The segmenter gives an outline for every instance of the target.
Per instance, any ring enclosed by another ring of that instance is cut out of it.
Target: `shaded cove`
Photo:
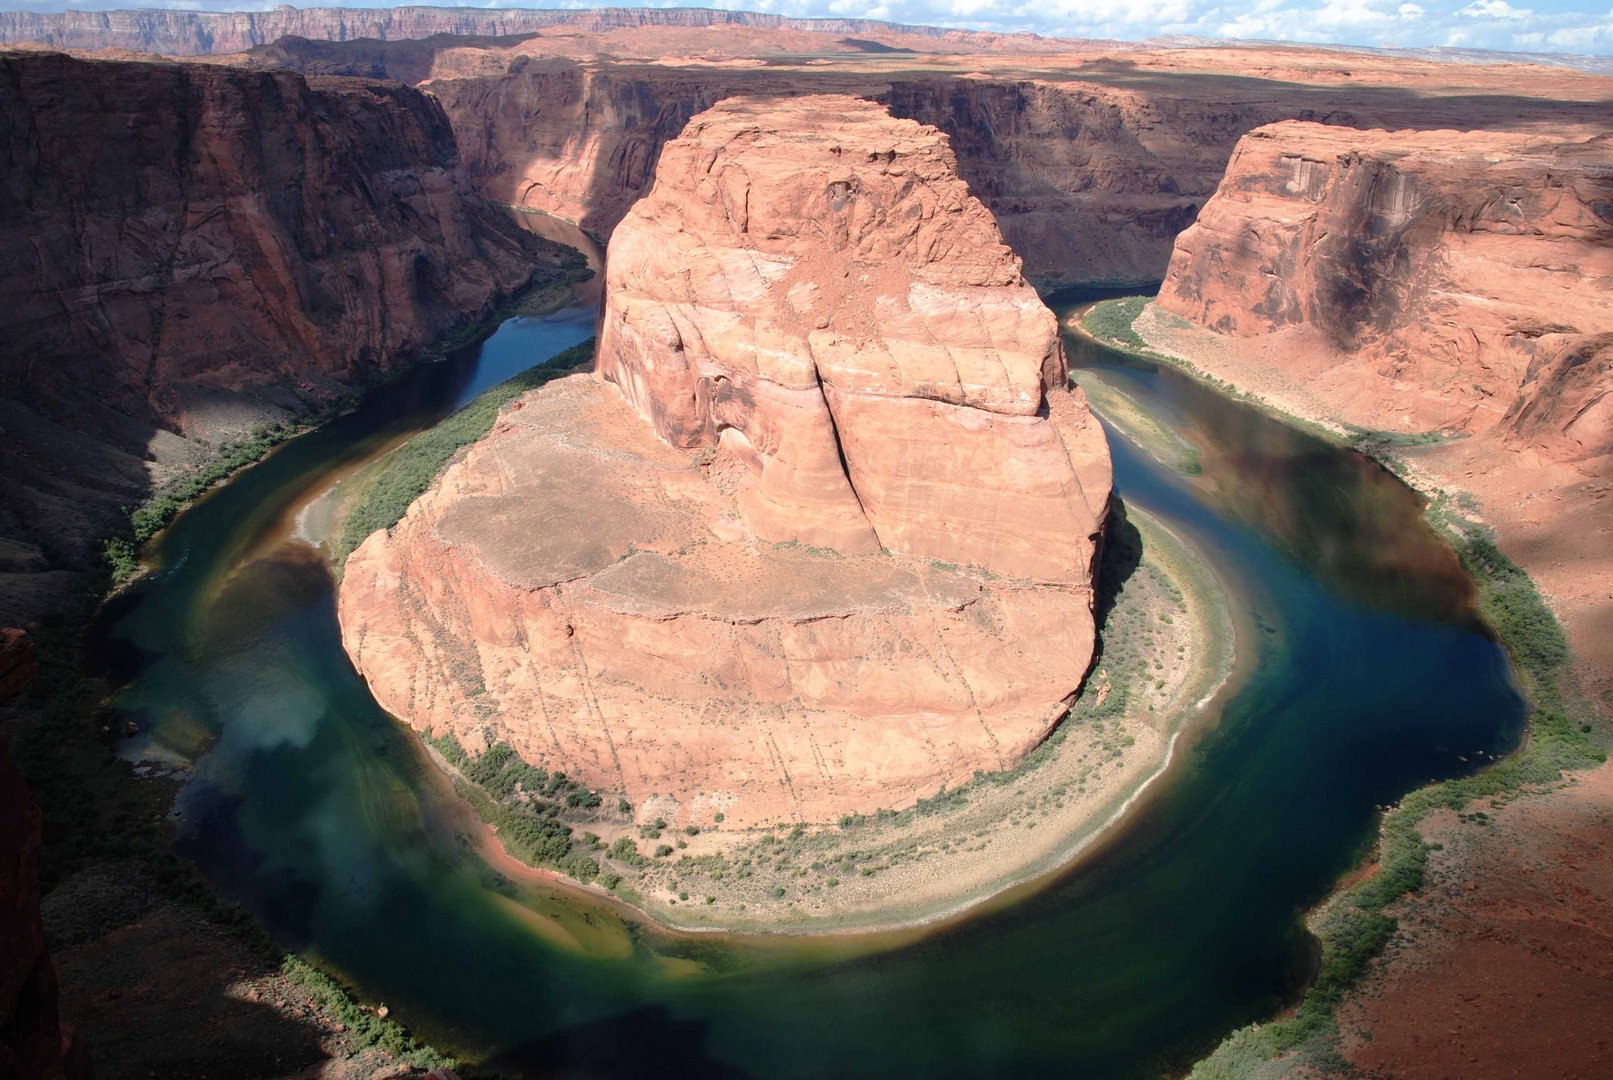
[[[1300,917],[1366,852],[1379,804],[1516,744],[1524,711],[1504,655],[1473,617],[1471,587],[1421,516],[1418,498],[1379,468],[1183,379],[1071,337],[1076,362],[1199,449],[1200,475],[1174,472],[1110,427],[1118,494],[1189,541],[1214,569],[1239,612],[1239,675],[1223,693],[1216,718],[1188,736],[1167,775],[1105,841],[1068,868],[943,925],[889,934],[806,938],[667,933],[601,897],[493,867],[479,852],[475,822],[409,733],[377,707],[341,650],[327,565],[290,527],[299,508],[345,473],[489,385],[588,336],[594,310],[578,306],[544,319],[513,319],[483,344],[372,394],[357,411],[286,446],[180,517],[151,553],[155,571],[110,609],[101,635],[123,687],[117,707],[150,728],[144,755],[191,766],[177,806],[181,849],[290,947],[306,951],[432,1042],[519,1074],[782,1076],[1154,1075],[1182,1067],[1235,1026],[1272,1013],[1298,996],[1315,963]],[[1058,296],[1066,315],[1082,296]]]

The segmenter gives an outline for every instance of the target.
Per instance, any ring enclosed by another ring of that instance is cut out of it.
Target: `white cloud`
[[[1475,0],[1459,10],[1458,14],[1475,18],[1506,19],[1525,19],[1534,14],[1532,9],[1512,7],[1506,0]]]

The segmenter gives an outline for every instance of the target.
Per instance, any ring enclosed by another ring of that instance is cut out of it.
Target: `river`
[[[669,934],[575,891],[507,880],[476,854],[465,810],[407,732],[378,708],[342,653],[328,568],[295,530],[296,514],[332,482],[498,381],[591,335],[596,308],[585,302],[544,318],[511,319],[486,341],[369,394],[355,411],[287,444],[179,517],[148,554],[154,570],[108,609],[100,641],[121,685],[117,707],[147,730],[133,752],[192,770],[176,804],[180,849],[289,947],[307,952],[431,1042],[518,1073],[614,1076],[1152,1076],[1184,1066],[1229,1030],[1292,1002],[1315,967],[1301,915],[1364,855],[1381,806],[1426,780],[1457,774],[1516,744],[1524,711],[1504,655],[1473,617],[1471,589],[1452,554],[1421,521],[1418,498],[1372,462],[1301,433],[1172,372],[1135,363],[1078,337],[1067,340],[1084,379],[1099,379],[1198,450],[1198,475],[1165,466],[1110,428],[1118,494],[1193,543],[1239,603],[1241,675],[1216,720],[1188,735],[1169,772],[1106,841],[1060,874],[976,916],[921,933],[815,939]],[[1086,298],[1054,297],[1062,314]]]

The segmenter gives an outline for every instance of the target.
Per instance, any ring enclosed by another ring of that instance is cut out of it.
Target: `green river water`
[[[1418,498],[1370,461],[1307,436],[1190,381],[1071,337],[1073,362],[1198,449],[1201,475],[1173,472],[1110,429],[1118,495],[1185,537],[1214,569],[1239,609],[1240,678],[1222,694],[1218,717],[1186,737],[1169,772],[1099,847],[1028,893],[930,932],[808,939],[667,933],[569,891],[511,881],[488,867],[467,841],[467,812],[406,731],[378,708],[342,653],[328,568],[293,528],[298,510],[339,476],[498,381],[591,335],[595,309],[582,303],[550,317],[512,319],[487,341],[370,394],[358,410],[286,445],[181,516],[149,553],[155,570],[114,604],[101,624],[101,648],[123,686],[118,706],[151,733],[135,752],[191,767],[177,805],[182,851],[290,947],[307,952],[432,1043],[517,1074],[599,1076],[1155,1076],[1180,1070],[1232,1028],[1292,1003],[1315,966],[1301,917],[1366,851],[1381,803],[1515,745],[1524,713],[1504,654],[1474,620],[1470,586],[1451,553],[1421,521]],[[1054,297],[1061,314],[1084,298]]]

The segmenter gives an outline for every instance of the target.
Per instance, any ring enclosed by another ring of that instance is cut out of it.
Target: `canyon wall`
[[[94,560],[89,543],[115,526],[123,509],[138,502],[162,473],[194,459],[201,446],[340,398],[364,381],[406,363],[446,328],[477,319],[536,275],[553,274],[562,259],[480,197],[458,166],[452,128],[430,97],[404,86],[197,65],[102,62],[37,53],[0,55],[0,134],[10,166],[0,176],[0,486],[0,570],[6,619],[33,618],[67,573]]]
[[[1557,133],[1354,130],[1286,122],[1257,130],[1242,142],[1216,195],[1180,239],[1156,307],[1136,324],[1147,340],[1296,414],[1351,427],[1390,447],[1421,482],[1474,497],[1463,505],[1494,529],[1501,547],[1528,570],[1564,623],[1580,664],[1581,687],[1613,714],[1613,517],[1606,508],[1613,489],[1613,135],[1561,126]]]
[[[1095,43],[1062,42],[1056,54],[1011,56],[971,43],[974,53],[922,57],[847,55],[843,42],[824,41],[824,55],[803,61],[804,45],[779,31],[681,33],[665,28],[640,32],[572,33],[499,41],[441,37],[420,42],[279,40],[235,62],[314,73],[386,77],[422,86],[441,101],[454,126],[466,168],[490,198],[566,216],[604,238],[649,188],[662,147],[697,113],[732,95],[789,97],[805,93],[845,93],[881,102],[894,113],[947,131],[963,176],[1039,285],[1157,282],[1164,276],[1174,239],[1214,191],[1237,140],[1254,127],[1290,118],[1358,127],[1606,124],[1597,80],[1517,66],[1486,70],[1281,49],[1107,50]]]
[[[937,127],[949,134],[961,173],[1038,283],[1151,282],[1162,276],[1175,235],[1192,221],[1200,203],[1213,191],[1230,151],[1244,130],[1282,114],[1265,104],[1243,106],[1176,96],[1011,79],[873,79],[840,71],[817,75],[696,68],[669,71],[627,67],[594,68],[561,58],[530,58],[503,74],[457,78],[439,57],[429,87],[452,119],[468,169],[490,197],[569,217],[606,236],[651,185],[662,148],[698,112],[733,94],[790,96],[809,91],[842,91],[882,102],[893,114]],[[486,57],[474,54],[456,62],[468,66]]]
[[[1159,307],[1218,333],[1251,338],[1288,330],[1312,339],[1307,377],[1347,418],[1364,427],[1402,431],[1485,432],[1506,421],[1511,434],[1573,443],[1561,452],[1592,457],[1613,451],[1612,431],[1588,373],[1604,366],[1613,309],[1613,136],[1559,137],[1494,132],[1368,131],[1288,122],[1259,129],[1242,140],[1214,199],[1177,242]]]
[[[933,49],[966,43],[974,47],[1011,46],[1020,51],[1059,47],[1033,35],[980,33],[852,18],[800,19],[753,12],[698,9],[605,8],[589,10],[481,10],[459,7],[341,8],[279,6],[265,11],[207,12],[164,10],[134,10],[0,13],[0,44],[34,42],[59,48],[87,49],[116,48],[176,55],[235,53],[288,36],[337,41],[372,39],[387,41],[427,38],[436,35],[503,37],[534,33],[557,26],[593,32],[647,28],[735,28],[883,38],[892,35],[908,36]]]
[[[38,884],[41,815],[20,772],[10,758],[4,731],[0,729],[0,1076],[57,1080],[63,1076],[86,1077],[90,1074],[86,1049],[59,1020],[56,976],[46,949]],[[32,642],[19,629],[0,628],[0,706],[27,690],[38,669]]]
[[[1094,652],[1092,576],[1111,483],[1104,433],[1067,380],[1057,328],[984,208],[957,176],[945,135],[851,96],[730,99],[696,117],[666,151],[651,190],[611,239],[596,376],[570,378],[520,398],[391,530],[374,534],[349,558],[338,603],[344,643],[380,703],[412,724],[477,750],[502,739],[530,761],[629,799],[640,821],[749,826],[898,807],[1019,760],[1061,720]]]

